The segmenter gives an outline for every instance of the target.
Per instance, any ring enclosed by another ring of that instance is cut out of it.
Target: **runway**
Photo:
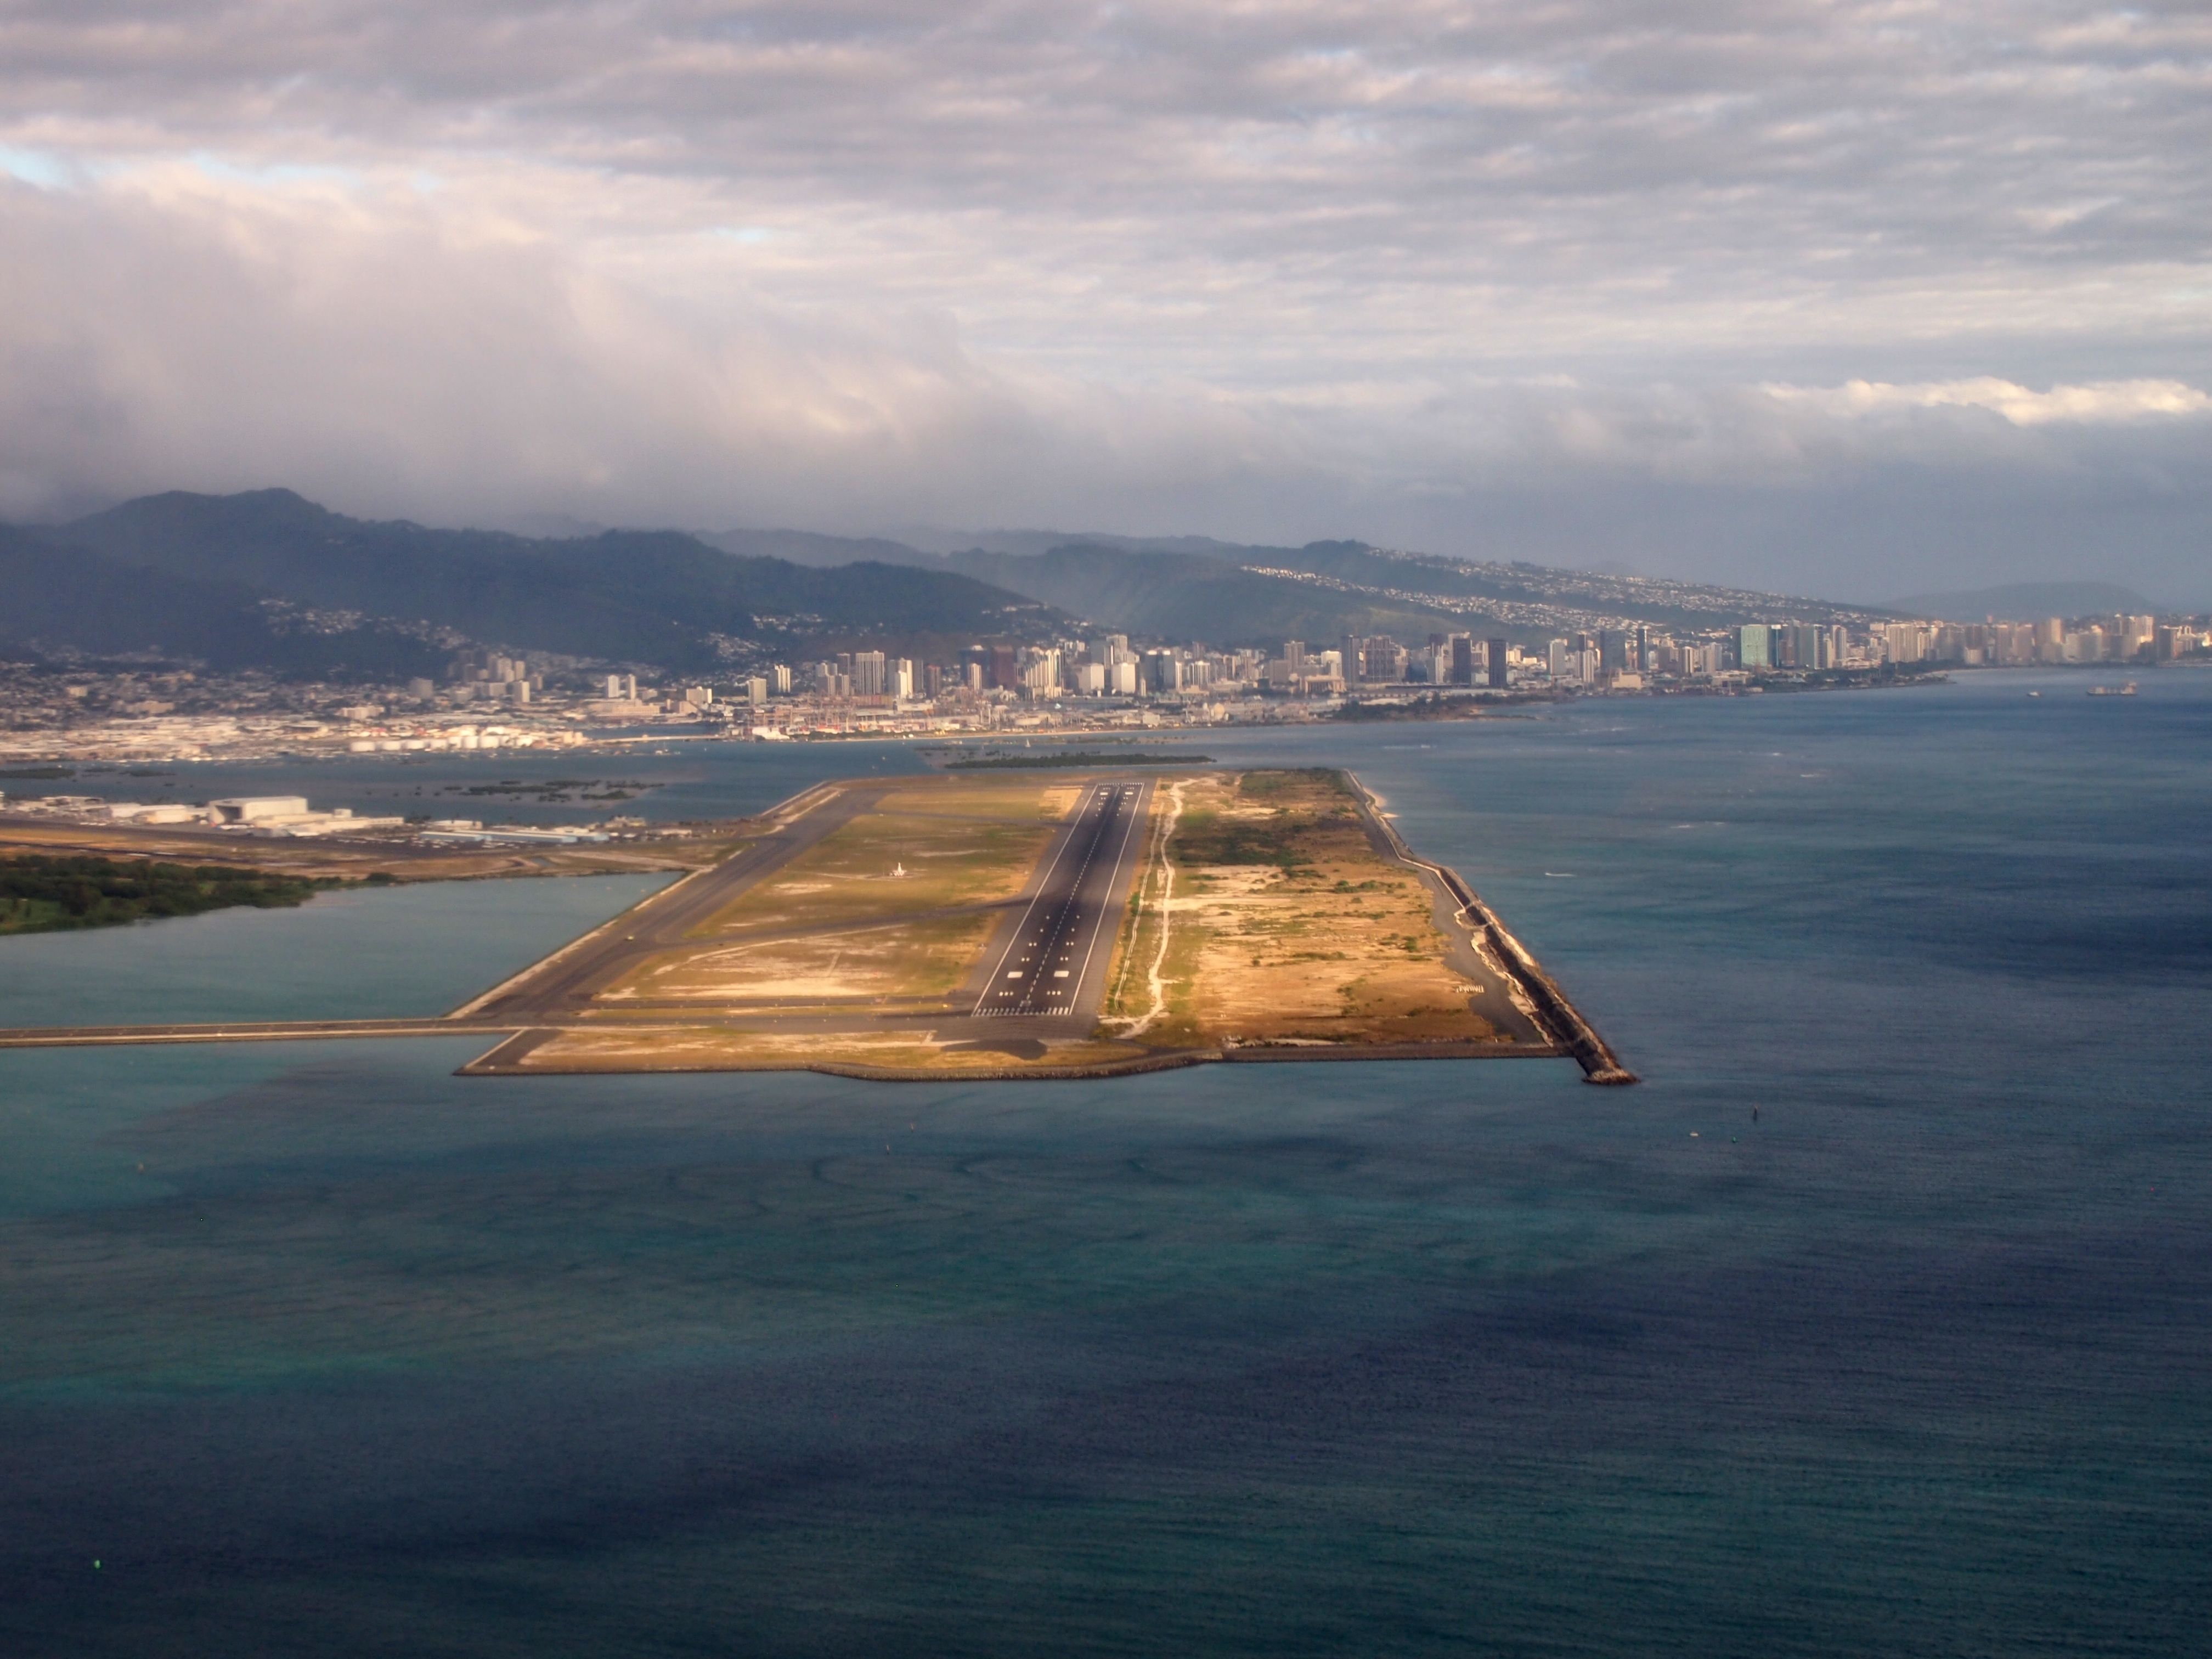
[[[1091,784],[1021,921],[1002,947],[971,1014],[976,1018],[1069,1017],[1096,1007],[1112,946],[1119,881],[1134,852],[1150,783],[1114,781]]]

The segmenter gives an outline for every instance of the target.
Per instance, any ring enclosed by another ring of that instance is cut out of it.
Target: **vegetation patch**
[[[1160,1045],[1350,1046],[1510,1042],[1499,1022],[1513,1023],[1508,1000],[1453,965],[1454,947],[1436,921],[1434,896],[1419,876],[1376,851],[1349,781],[1333,769],[1300,769],[1182,779],[1170,787],[1172,824],[1156,838],[1120,944],[1106,1011],[1108,1025]]]
[[[227,908],[293,908],[333,883],[319,879],[221,866],[116,860],[95,856],[33,856],[0,860],[0,933],[62,931],[120,925],[146,920],[194,915]]]

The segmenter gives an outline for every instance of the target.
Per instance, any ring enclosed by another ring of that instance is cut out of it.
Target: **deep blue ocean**
[[[1188,744],[1224,759],[1351,764],[1388,799],[1407,837],[1482,890],[1645,1082],[1594,1090],[1568,1061],[1218,1066],[1104,1083],[872,1085],[811,1077],[456,1079],[470,1041],[0,1053],[0,1654],[42,1655],[2174,1655],[2206,1650],[2212,1589],[2212,674],[2145,673],[2138,698],[2088,700],[2081,675],[1986,674],[1925,690],[1704,701],[1611,701],[1477,722],[1205,735]],[[507,882],[0,943],[0,1020],[204,1010],[435,1012],[636,896],[638,883]],[[659,778],[662,815],[743,810],[838,770],[914,767],[896,747],[829,745],[632,757],[589,774]],[[365,794],[414,774],[330,771]]]

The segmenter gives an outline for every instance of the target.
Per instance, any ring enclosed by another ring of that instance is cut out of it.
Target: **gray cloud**
[[[19,3],[0,14],[0,510],[34,514],[140,489],[287,482],[356,510],[451,520],[538,514],[691,523],[1057,522],[1278,537],[1346,533],[1856,592],[2008,572],[2106,569],[2178,592],[2212,593],[2200,532],[2212,465],[2206,293],[2212,205],[2212,21],[2190,8],[1878,4],[910,4]]]

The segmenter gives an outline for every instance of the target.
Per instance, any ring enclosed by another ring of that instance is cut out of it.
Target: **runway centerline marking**
[[[975,1018],[1062,1017],[1073,1012],[1103,923],[1105,906],[1085,907],[1085,884],[1103,845],[1117,828],[1122,832],[1107,890],[1109,898],[1126,858],[1131,815],[1125,810],[1141,795],[1141,788],[1109,784],[1094,786],[1080,808],[990,981],[994,988],[984,992],[971,1012]],[[1041,955],[1047,963],[1069,963],[1073,935],[1086,924],[1092,929],[1082,969],[1054,969],[1048,979],[1042,969],[1017,993],[1003,981],[1028,978],[1026,966]],[[1071,852],[1080,841],[1083,851],[1071,879],[1061,881]],[[1024,967],[1006,972],[1008,961],[1018,960]]]

